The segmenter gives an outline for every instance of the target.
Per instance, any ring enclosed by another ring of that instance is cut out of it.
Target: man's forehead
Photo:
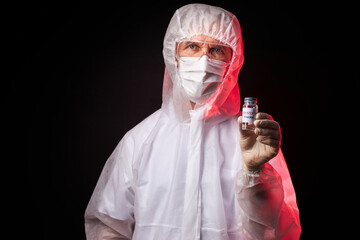
[[[219,44],[220,42],[220,41],[209,36],[203,35],[194,35],[196,36],[192,36],[189,40],[200,41],[216,44]]]

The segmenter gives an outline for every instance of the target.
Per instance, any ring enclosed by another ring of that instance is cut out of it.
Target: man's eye
[[[222,52],[223,51],[219,48],[212,48],[211,51],[211,53],[216,54],[221,54]]]
[[[196,46],[192,44],[187,46],[189,47],[187,48],[194,49],[196,48]]]

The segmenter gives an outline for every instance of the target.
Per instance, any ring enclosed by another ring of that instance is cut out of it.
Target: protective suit
[[[277,156],[265,164],[261,172],[252,174],[242,170],[242,158],[239,142],[239,129],[237,120],[240,110],[240,96],[237,80],[244,59],[240,26],[236,17],[224,9],[202,4],[189,4],[177,10],[171,20],[164,39],[163,53],[166,66],[163,85],[163,103],[160,109],[127,132],[107,161],[86,210],[85,217],[86,239],[185,240],[201,239],[206,240],[274,239],[298,239],[301,231],[295,193],[281,149]],[[184,89],[178,65],[177,48],[181,41],[190,39],[196,35],[205,35],[218,40],[232,49],[231,59],[221,82],[217,83],[216,91],[207,99],[196,104],[192,110],[189,96]]]

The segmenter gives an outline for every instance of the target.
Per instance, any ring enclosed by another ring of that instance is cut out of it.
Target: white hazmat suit
[[[240,136],[237,119],[240,111],[240,96],[237,81],[238,75],[244,59],[240,26],[236,17],[224,9],[202,4],[189,4],[177,10],[171,20],[165,36],[163,53],[166,66],[163,87],[163,103],[160,109],[144,120],[125,135],[107,161],[86,210],[85,217],[86,236],[88,240],[103,239],[168,240],[193,240],[198,239],[211,240],[270,239],[298,239],[301,231],[295,193],[283,155],[280,151],[276,157],[270,160],[258,174],[250,174],[242,169],[242,156],[239,142]],[[193,110],[188,97],[183,89],[179,75],[176,53],[177,44],[181,41],[200,34],[211,37],[232,48],[232,58],[227,71],[213,96],[206,103],[197,104]]]

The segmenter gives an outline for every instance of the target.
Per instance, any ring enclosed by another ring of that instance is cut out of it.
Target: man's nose
[[[201,48],[202,52],[201,50],[202,54],[201,57],[205,55],[209,57],[210,57],[209,52],[210,49],[209,46],[204,46]]]

